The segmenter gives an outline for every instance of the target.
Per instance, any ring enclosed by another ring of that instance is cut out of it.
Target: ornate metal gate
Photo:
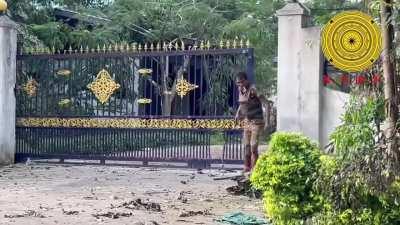
[[[17,127],[16,131],[17,143],[17,159],[32,158],[89,159],[102,160],[131,160],[147,162],[158,161],[189,162],[187,163],[201,162],[204,166],[213,163],[241,163],[243,156],[240,141],[240,125],[236,124],[231,115],[236,107],[237,94],[234,82],[234,74],[241,70],[247,71],[252,80],[254,72],[253,49],[243,45],[224,43],[218,48],[213,48],[203,41],[199,47],[181,44],[120,45],[74,50],[70,49],[61,53],[39,50],[31,51],[17,56],[17,85],[16,89],[17,107]],[[224,145],[222,152],[214,151],[211,147],[213,136],[218,132],[222,133]]]

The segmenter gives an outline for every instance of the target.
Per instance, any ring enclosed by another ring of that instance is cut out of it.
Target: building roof
[[[78,12],[66,9],[58,8],[54,8],[54,12],[55,16],[57,19],[66,20],[69,25],[74,26],[79,22],[81,22],[86,23],[92,25],[96,25],[101,24],[106,22],[110,22],[111,21],[107,18],[90,15],[84,15]]]

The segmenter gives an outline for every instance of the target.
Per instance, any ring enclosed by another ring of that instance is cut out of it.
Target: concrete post
[[[277,115],[277,131],[301,132],[315,141],[320,143],[320,116],[321,88],[322,56],[320,46],[320,28],[316,27],[310,27],[311,19],[309,10],[300,3],[289,1],[282,9],[277,11],[279,28],[278,35],[278,54]]]
[[[15,137],[15,112],[16,104],[14,91],[16,79],[16,64],[17,42],[17,34],[16,25],[10,18],[5,15],[0,15],[0,165],[5,165],[14,163],[16,138]]]

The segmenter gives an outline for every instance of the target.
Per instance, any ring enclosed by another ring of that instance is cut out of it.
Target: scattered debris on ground
[[[41,210],[48,211],[53,209],[53,208],[41,206],[40,204],[39,209]]]
[[[199,201],[206,202],[213,202],[213,200],[208,198],[204,198],[206,199],[202,199]]]
[[[17,218],[24,217],[27,215],[23,214],[16,214],[12,215],[6,214],[3,216],[6,218]]]
[[[63,214],[68,215],[77,215],[80,213],[77,211],[73,211],[75,210],[70,211],[62,209]]]
[[[175,221],[180,222],[191,223],[191,224],[195,222],[193,221],[183,219],[179,219]]]
[[[243,177],[243,175],[230,175],[232,176],[217,177],[213,178],[213,180],[232,180],[237,179]]]
[[[46,218],[46,216],[45,216],[40,213],[33,210],[27,210],[26,213],[27,216],[30,216],[40,218]]]
[[[147,191],[143,194],[147,195],[151,195],[149,196],[156,194],[163,194],[170,193],[170,191],[168,190],[162,190],[160,191]],[[133,192],[132,195],[135,195]]]
[[[249,197],[254,198],[260,199],[262,196],[262,192],[257,190],[253,187],[252,186],[250,181],[248,177],[244,176],[238,176],[231,179],[237,181],[237,185],[226,188],[227,192],[231,194],[232,195],[244,195]]]
[[[151,221],[147,223],[139,222],[134,223],[133,225],[161,225],[155,221]]]
[[[132,225],[146,225],[142,222],[137,222]]]
[[[129,167],[78,165],[59,165],[39,164],[27,167],[23,164],[16,164],[15,168],[7,167],[0,167],[0,200],[1,204],[0,213],[0,224],[33,224],[52,225],[61,223],[74,225],[81,224],[120,224],[143,225],[162,225],[166,224],[181,225],[214,225],[219,224],[216,219],[228,212],[239,211],[263,218],[262,201],[258,199],[250,199],[246,196],[235,196],[226,192],[226,188],[238,184],[230,179],[214,181],[215,177],[238,175],[238,172],[227,172],[223,170],[199,170],[163,169],[156,172],[150,171],[143,168]],[[115,180],[119,175],[124,175],[124,179]],[[23,199],[19,196],[29,196]],[[183,185],[181,180],[188,184]],[[210,178],[209,174],[214,177]]]
[[[5,214],[4,217],[7,218],[16,218],[29,217],[46,218],[45,216],[40,213],[33,210],[28,210],[26,211],[22,214],[15,214],[11,215]]]
[[[139,197],[138,199],[127,202],[125,202],[119,206],[113,207],[112,205],[112,208],[119,208],[123,207],[127,209],[136,210],[145,210],[157,212],[162,212],[161,207],[159,203],[149,202],[142,202],[142,201]]]
[[[117,200],[119,198],[117,196],[113,195],[111,195],[110,198],[112,200]]]
[[[114,212],[109,212],[105,213],[93,214],[92,216],[96,218],[97,219],[101,219],[101,217],[105,217],[113,219],[117,219],[123,217],[129,217],[134,215],[130,212],[131,213]]]
[[[97,200],[99,199],[95,196],[86,196],[82,198],[85,200]]]
[[[187,194],[192,194],[192,192],[188,191],[189,192],[182,191],[179,193],[179,197],[176,199],[179,200],[183,203],[187,203],[188,202],[188,198],[184,195]]]
[[[206,216],[213,215],[210,211],[206,209],[207,210],[199,211],[191,211],[183,212],[178,216],[181,217],[189,217],[201,215]]]

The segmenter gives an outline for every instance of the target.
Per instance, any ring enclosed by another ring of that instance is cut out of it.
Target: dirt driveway
[[[173,225],[202,224],[206,225],[219,224],[213,220],[219,218],[224,214],[238,211],[262,217],[262,205],[261,201],[242,196],[230,196],[224,188],[235,185],[234,181],[228,180],[213,181],[214,176],[223,176],[226,171],[218,170],[204,170],[200,172],[195,170],[181,169],[140,168],[130,167],[102,166],[90,166],[35,164],[19,164],[9,167],[0,167],[0,225],[30,225],[79,224],[90,225],[94,224],[143,225],[169,224]]]

